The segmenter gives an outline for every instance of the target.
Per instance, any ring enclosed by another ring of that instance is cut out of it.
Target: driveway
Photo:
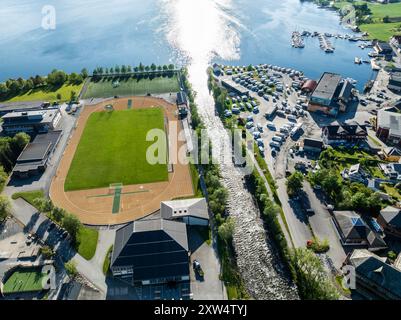
[[[189,246],[192,253],[191,258],[190,270],[191,286],[191,292],[192,290],[194,300],[227,300],[226,290],[222,282],[219,278],[221,271],[219,260],[216,247],[212,245],[209,246],[204,240],[196,228],[188,227]],[[204,272],[204,277],[200,278],[195,273],[192,265],[194,260],[199,261]]]
[[[346,258],[346,254],[337,235],[335,228],[333,224],[331,216],[325,205],[319,200],[311,186],[308,182],[304,182],[304,191],[308,198],[310,206],[314,211],[314,214],[309,216],[309,222],[312,229],[315,235],[321,240],[328,239],[330,246],[330,250],[326,253],[331,259],[337,269],[339,269]]]
[[[305,247],[308,240],[312,239],[312,234],[308,225],[308,221],[306,216],[302,210],[297,202],[289,199],[287,192],[286,183],[286,179],[280,179],[276,181],[278,188],[277,192],[280,200],[282,204],[282,207],[288,226],[295,248]]]

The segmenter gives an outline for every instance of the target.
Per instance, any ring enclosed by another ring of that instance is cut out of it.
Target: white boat
[[[355,57],[354,62],[356,64],[362,64],[361,58]]]

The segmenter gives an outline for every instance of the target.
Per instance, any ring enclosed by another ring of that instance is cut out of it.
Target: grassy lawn
[[[113,245],[112,247],[111,245],[107,252],[103,263],[103,273],[105,276],[109,272],[111,259],[111,253],[113,249]]]
[[[401,196],[397,189],[387,184],[383,184],[384,188],[384,192],[389,195],[395,199],[397,199],[399,201],[401,200]]]
[[[82,88],[83,83],[78,85],[65,84],[59,88],[56,89],[47,87],[43,88],[34,89],[27,92],[21,95],[16,96],[6,101],[9,102],[13,102],[34,101],[54,101],[58,100],[57,97],[58,94],[61,94],[61,101],[65,101],[69,100],[71,95],[71,91],[75,91],[78,96]]]
[[[66,191],[106,187],[113,183],[122,183],[126,185],[164,181],[168,180],[167,164],[149,164],[146,158],[147,148],[155,142],[145,140],[148,131],[156,128],[164,131],[164,116],[161,108],[149,108],[107,112],[95,112],[89,118],[78,146],[68,173],[64,187]]]
[[[148,93],[155,94],[174,92],[180,91],[177,75],[170,77],[156,77],[152,79],[148,78],[140,78],[140,79],[132,77],[118,80],[119,84],[118,86],[113,86],[114,80],[110,77],[104,78],[98,82],[91,81],[83,98],[96,98],[117,96],[138,95],[144,95]]]
[[[367,3],[370,10],[371,10],[373,23],[371,24],[362,24],[358,27],[364,32],[369,32],[369,39],[376,39],[384,41],[389,41],[390,37],[397,33],[401,33],[400,26],[401,26],[401,22],[383,23],[383,18],[387,16],[390,18],[401,18],[401,3],[380,4],[376,3],[371,3],[364,1],[355,1],[354,4],[360,4]],[[345,5],[351,4],[345,1],[340,1],[333,4],[337,8],[341,8]]]
[[[43,290],[42,280],[46,275],[42,273],[40,268],[17,268],[12,274],[4,284],[3,292],[6,293],[30,292],[34,292]]]
[[[34,203],[32,202],[37,198],[44,198],[44,194],[42,190],[35,190],[33,191],[21,192],[15,193],[12,195],[12,199],[17,200],[15,199],[21,198],[28,202],[30,204],[35,207]]]
[[[77,238],[77,246],[76,250],[81,256],[87,260],[88,260],[92,259],[95,254],[98,240],[98,234],[99,236],[98,230],[85,227],[81,227],[81,228],[78,233]]]
[[[190,166],[190,170],[193,186],[194,192],[194,196],[191,198],[199,198],[203,197],[203,194],[200,185],[200,179],[199,174],[195,165],[191,163],[188,165]]]
[[[364,32],[368,32],[369,34],[369,38],[372,39],[377,39],[383,41],[389,41],[389,40],[394,34],[401,33],[399,29],[401,25],[400,21],[399,23],[384,23],[364,24],[360,25],[360,29]]]

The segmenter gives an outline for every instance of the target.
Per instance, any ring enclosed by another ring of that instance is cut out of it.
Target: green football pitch
[[[5,283],[3,289],[4,293],[32,292],[39,291],[43,290],[43,286],[42,282],[45,274],[41,273],[40,269],[28,268],[30,269],[21,269],[23,268],[15,270],[12,275],[8,279]]]
[[[91,81],[84,95],[84,98],[97,98],[119,96],[139,95],[168,93],[173,92],[178,92],[180,89],[177,74],[170,77],[164,76],[166,77],[144,78],[140,78],[140,79],[132,77],[124,79],[114,80],[110,77],[105,77],[98,81]]]
[[[168,180],[167,164],[149,164],[146,158],[146,151],[153,141],[146,141],[146,135],[150,129],[160,129],[164,131],[164,116],[162,108],[147,108],[145,109],[137,109],[107,112],[105,111],[92,113],[87,122],[70,167],[64,186],[65,191],[80,190],[105,187],[109,187],[111,183],[120,183],[127,185],[164,181]]]

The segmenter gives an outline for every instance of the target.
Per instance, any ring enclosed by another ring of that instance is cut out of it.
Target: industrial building
[[[45,133],[56,128],[58,124],[61,119],[61,111],[57,108],[49,108],[49,109],[26,111],[16,111],[8,113],[2,116],[3,121],[2,125],[3,131],[6,135],[13,135],[17,133],[22,132],[33,135],[39,133]]]
[[[50,132],[36,135],[35,139],[32,142],[28,143],[18,158],[15,165],[13,169],[13,176],[20,178],[26,178],[30,176],[35,176],[46,170],[48,162],[62,135],[62,131],[52,131]]]
[[[341,76],[333,73],[325,72],[321,77],[311,95],[308,107],[308,111],[313,112],[319,111],[332,116],[336,116],[339,111],[345,112],[349,103],[353,100],[353,86],[348,80],[343,80]],[[309,88],[313,87],[312,83],[310,83]]]
[[[396,145],[401,145],[401,102],[397,102],[394,106],[388,108],[380,109],[377,114],[376,131],[376,136],[381,140],[386,143]]]
[[[179,222],[171,221],[163,219],[149,219],[147,220],[137,220],[117,230],[113,250],[111,261],[111,269],[114,276],[122,279],[134,285],[141,285],[164,284],[172,282],[176,282],[189,281],[190,277],[189,264],[189,253],[186,224]]]

